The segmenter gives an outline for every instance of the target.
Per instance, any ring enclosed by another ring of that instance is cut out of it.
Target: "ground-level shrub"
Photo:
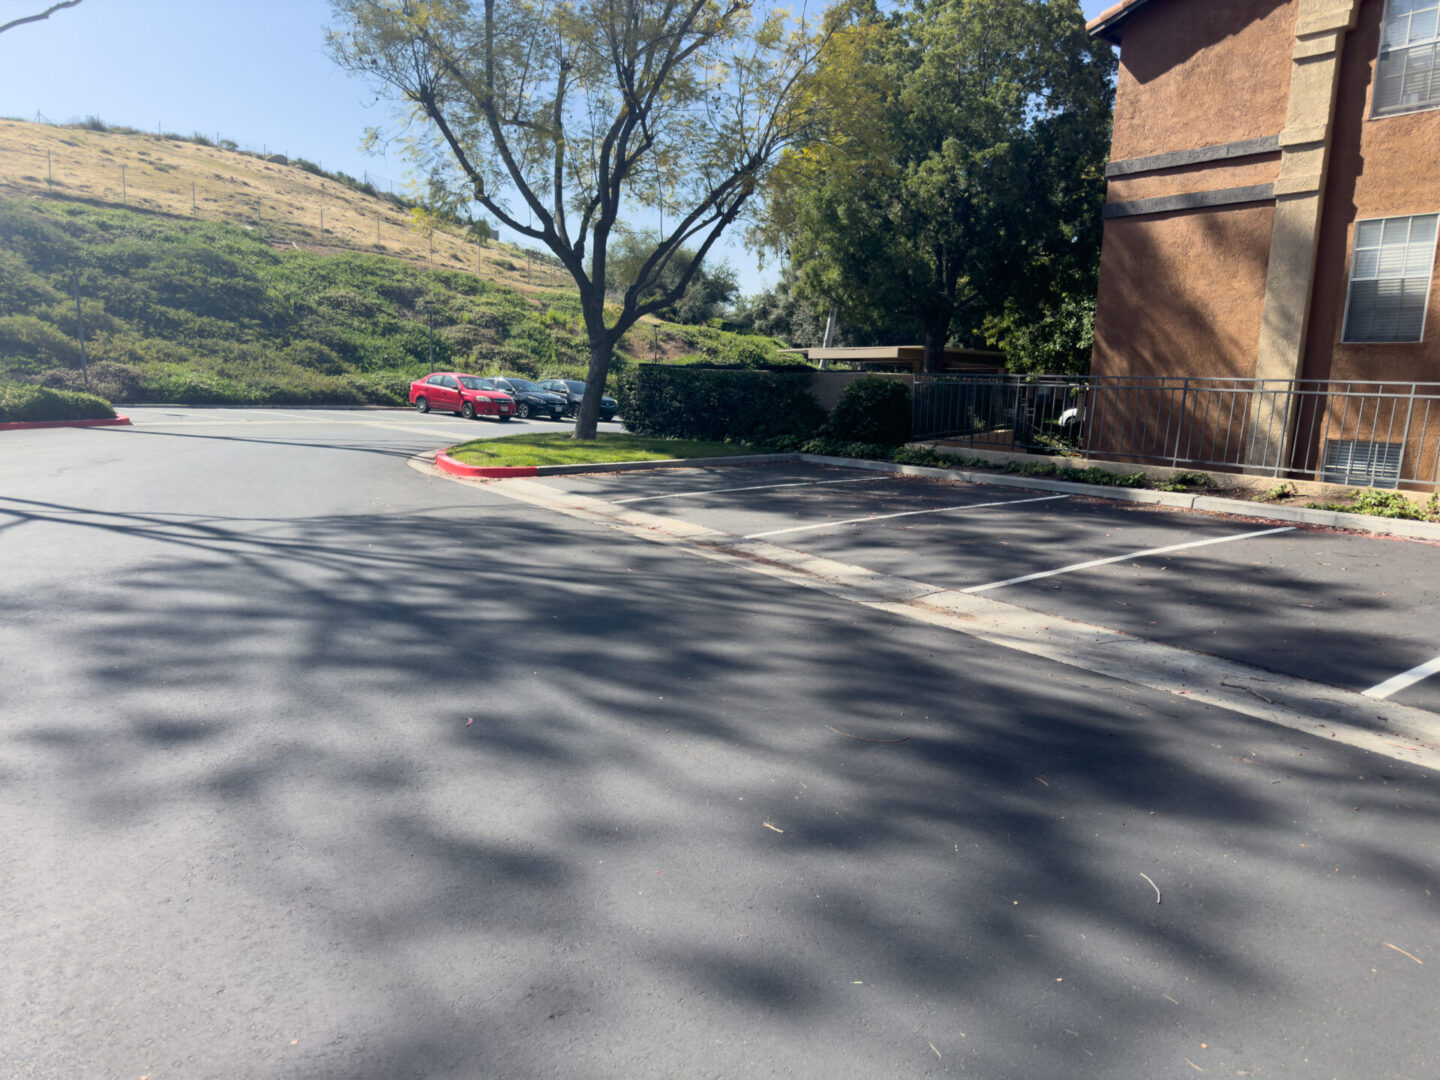
[[[895,446],[908,442],[911,431],[911,390],[904,381],[868,375],[845,386],[825,428],[827,435],[835,439]]]
[[[1428,521],[1440,521],[1440,495],[1432,495],[1424,506],[1418,505],[1399,492],[1368,489],[1353,489],[1350,493],[1350,501],[1345,503],[1326,503],[1308,502],[1304,505],[1309,508],[1362,514],[1397,519]]]
[[[114,418],[115,414],[109,403],[95,395],[28,384],[12,383],[0,383],[0,422],[34,422]]]

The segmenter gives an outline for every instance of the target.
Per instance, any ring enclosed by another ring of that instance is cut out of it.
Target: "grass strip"
[[[448,452],[451,457],[466,464],[481,466],[527,466],[605,463],[629,461],[662,460],[748,455],[759,452],[755,448],[732,443],[637,436],[632,434],[610,433],[601,435],[594,440],[578,441],[565,433],[545,433],[476,440],[458,445]]]

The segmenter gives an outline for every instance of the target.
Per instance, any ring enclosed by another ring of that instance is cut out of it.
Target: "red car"
[[[490,383],[479,377],[461,373],[436,373],[410,383],[409,400],[421,414],[428,412],[433,408],[455,412],[467,419],[474,419],[478,416],[492,416],[501,422],[508,422],[515,411],[515,403],[510,395],[490,388]]]

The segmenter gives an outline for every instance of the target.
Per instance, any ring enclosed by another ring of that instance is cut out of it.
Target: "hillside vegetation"
[[[521,286],[502,271],[481,277],[473,269],[338,247],[283,242],[251,225],[53,197],[0,198],[0,378],[73,389],[83,386],[76,290],[80,293],[91,388],[114,402],[165,401],[200,403],[402,403],[411,378],[433,367],[583,378],[588,354],[574,291]],[[619,368],[654,357],[752,366],[776,358],[777,342],[704,327],[661,323],[639,327],[622,343]],[[401,212],[392,202],[325,180],[354,197]],[[164,140],[81,131],[90,138]]]
[[[523,291],[566,288],[570,279],[548,254],[532,257],[515,245],[494,243],[483,246],[446,224],[417,222],[406,202],[342,174],[327,174],[301,156],[283,164],[259,154],[213,145],[202,136],[156,135],[106,127],[95,120],[86,125],[52,125],[0,119],[0,197],[40,196],[150,212],[174,218],[215,221],[239,226],[268,241],[320,251],[341,250],[390,255],[442,268],[468,270]]]

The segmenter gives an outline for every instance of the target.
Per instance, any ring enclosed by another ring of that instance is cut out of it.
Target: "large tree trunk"
[[[924,334],[924,372],[929,373],[937,373],[943,370],[944,353],[947,341],[949,318],[943,324],[927,323]]]
[[[589,363],[586,382],[586,391],[577,416],[573,438],[580,440],[594,440],[597,436],[598,418],[613,351],[614,340],[604,323],[604,294],[603,287],[582,290],[582,306],[589,344]]]
[[[613,349],[608,339],[597,343],[592,338],[585,394],[577,415],[573,438],[580,440],[592,440],[596,438],[600,407]]]

